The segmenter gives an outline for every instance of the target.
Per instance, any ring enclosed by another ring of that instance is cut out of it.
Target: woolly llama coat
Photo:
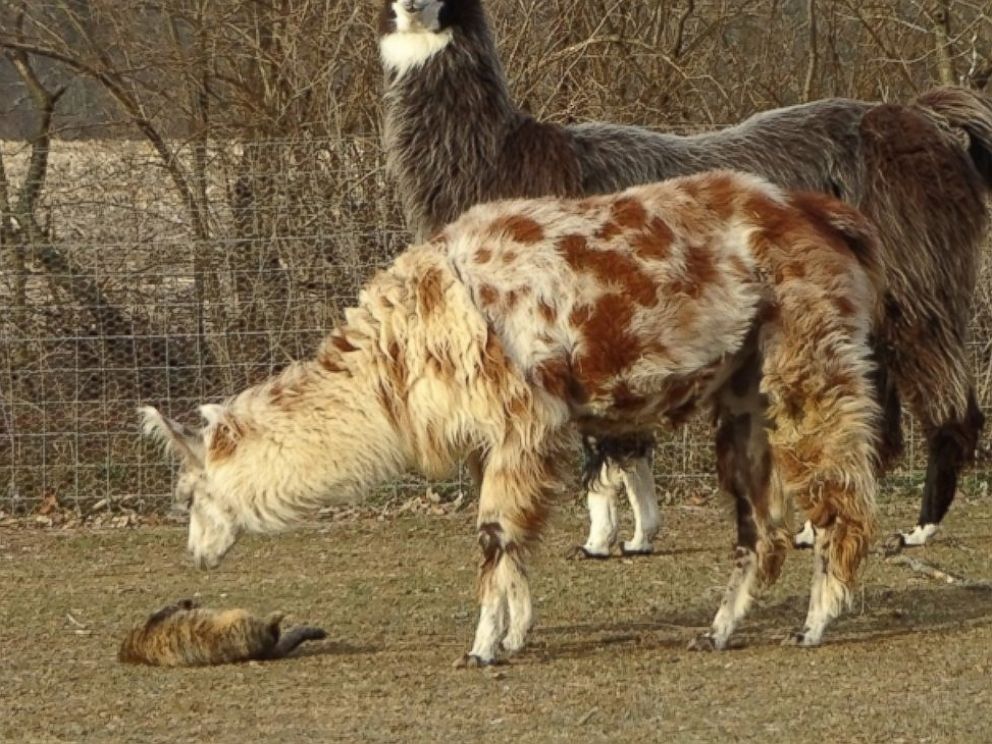
[[[411,229],[425,239],[477,202],[514,197],[607,193],[633,185],[719,168],[750,171],[781,186],[829,193],[859,208],[873,220],[881,235],[880,260],[889,272],[884,316],[877,330],[876,350],[883,367],[879,384],[886,414],[883,459],[896,458],[902,446],[899,424],[900,397],[907,400],[928,438],[929,464],[918,526],[897,539],[899,543],[921,544],[934,533],[953,499],[959,471],[973,455],[984,419],[977,406],[965,348],[981,242],[987,230],[986,196],[992,183],[992,102],[975,92],[953,88],[934,89],[907,106],[832,99],[762,113],[733,128],[686,138],[600,122],[561,126],[536,121],[513,105],[481,0],[385,0],[380,21],[380,48],[385,71],[385,143],[389,165]],[[635,537],[623,547],[632,552],[651,551],[650,537],[659,525],[649,465],[643,458],[652,448],[650,437],[598,440],[586,474],[593,524],[585,549],[589,555],[607,555],[617,532],[609,504],[623,479],[638,515]],[[731,435],[725,421],[717,435],[718,446]]]
[[[353,498],[410,467],[432,476],[449,473],[460,456],[475,452],[483,470],[478,519],[481,616],[467,664],[492,663],[501,647],[510,653],[522,647],[533,616],[524,562],[541,529],[558,481],[559,448],[577,427],[588,437],[623,436],[683,417],[696,404],[710,404],[736,424],[729,471],[756,488],[737,493],[751,518],[752,540],[740,555],[725,609],[703,642],[722,648],[746,608],[756,582],[774,580],[788,544],[786,517],[793,498],[821,530],[817,538],[815,575],[806,627],[796,640],[812,646],[844,604],[873,530],[875,404],[871,395],[868,333],[876,306],[877,269],[871,228],[856,211],[823,197],[786,195],[769,184],[742,175],[715,173],[580,201],[539,200],[492,203],[474,208],[428,243],[409,249],[373,279],[313,360],[293,364],[277,376],[222,403],[201,408],[208,425],[194,432],[146,408],[145,426],[184,458],[176,498],[190,504],[189,547],[197,564],[215,566],[243,531],[267,532],[286,526],[325,504]]]

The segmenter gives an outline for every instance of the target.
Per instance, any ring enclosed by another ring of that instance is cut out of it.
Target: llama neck
[[[245,530],[264,533],[283,528],[325,506],[350,502],[363,497],[370,489],[404,471],[408,459],[380,399],[374,374],[356,375],[322,359],[293,364],[276,377],[237,396],[225,405],[224,422],[212,435],[207,470],[215,491],[226,495]]]
[[[384,102],[384,136],[388,166],[403,204],[408,225],[419,242],[452,221],[468,207],[482,200],[484,185],[476,178],[457,178],[458,173],[473,174],[488,172],[499,159],[499,154],[509,134],[519,123],[522,115],[511,102],[503,69],[489,28],[484,19],[469,27],[453,29],[447,42],[415,69],[400,72],[387,66]],[[392,34],[382,38],[381,45],[388,42]]]
[[[411,467],[431,476],[448,472],[459,454],[478,444],[480,424],[466,414],[474,400],[489,335],[486,321],[474,306],[465,287],[455,279],[439,247],[430,244],[409,249],[387,270],[377,275],[361,293],[359,306],[345,311],[346,323],[330,334],[313,360],[293,364],[277,376],[225,403],[222,419],[229,433],[218,439],[218,431],[210,432],[207,461],[214,492],[224,494],[246,530],[266,532],[290,524],[322,506],[351,501]],[[499,429],[501,420],[489,424],[489,428]],[[457,368],[463,377],[452,377]]]

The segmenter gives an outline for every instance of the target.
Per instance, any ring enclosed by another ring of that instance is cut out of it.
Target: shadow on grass
[[[901,589],[870,587],[856,594],[853,609],[836,620],[827,633],[825,645],[848,643],[866,643],[913,634],[953,634],[970,628],[992,626],[992,590],[982,587],[941,586],[935,587]],[[535,630],[529,652],[543,659],[581,658],[593,655],[605,646],[685,649],[688,642],[697,634],[706,630],[717,608],[715,604],[659,613],[633,621],[542,626]],[[792,630],[799,629],[805,616],[808,596],[792,595],[774,603],[755,606],[739,627],[732,648],[778,647]]]

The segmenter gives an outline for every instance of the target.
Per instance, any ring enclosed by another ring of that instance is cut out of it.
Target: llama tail
[[[282,634],[274,647],[270,653],[268,658],[273,659],[281,658],[293,652],[302,642],[317,640],[322,640],[327,637],[327,633],[322,629],[310,626],[298,626]]]
[[[976,168],[981,175],[988,189],[992,190],[992,99],[977,92],[963,87],[939,87],[918,96],[916,104],[934,112],[943,118],[952,126],[964,131],[968,137],[968,152]]]

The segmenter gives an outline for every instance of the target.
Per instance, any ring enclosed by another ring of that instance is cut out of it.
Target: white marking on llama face
[[[382,36],[380,40],[380,53],[384,67],[389,71],[395,72],[399,79],[409,71],[420,67],[436,54],[445,49],[452,39],[451,29],[440,30],[439,16],[443,3],[433,0],[417,0],[411,1],[392,3],[395,15],[396,31]]]

